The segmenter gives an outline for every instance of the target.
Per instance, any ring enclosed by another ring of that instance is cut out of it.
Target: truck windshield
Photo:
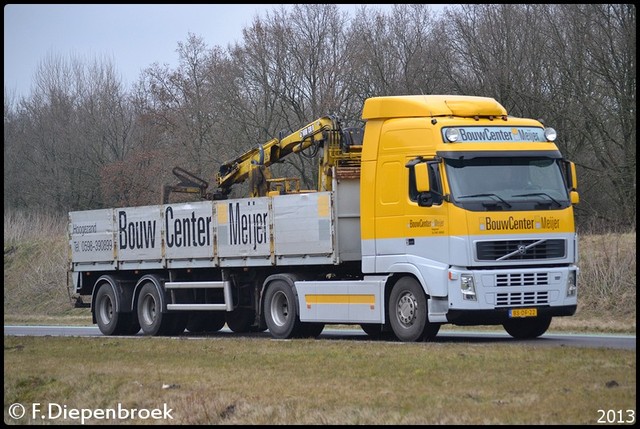
[[[478,157],[469,159],[445,159],[446,171],[452,199],[455,204],[474,211],[501,210],[544,210],[565,208],[571,204],[558,160],[545,157]]]

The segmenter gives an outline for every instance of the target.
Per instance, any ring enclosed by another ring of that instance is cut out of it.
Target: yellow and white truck
[[[410,342],[434,339],[442,325],[501,325],[513,338],[535,338],[545,333],[553,317],[574,315],[577,307],[578,242],[574,222],[574,205],[579,202],[575,165],[562,156],[555,142],[556,132],[536,120],[509,116],[505,108],[491,97],[447,95],[376,96],[365,101],[362,113],[364,128],[343,128],[336,117],[321,117],[286,137],[273,139],[221,166],[216,178],[218,190],[209,194],[206,182],[180,169],[173,171],[182,181],[176,186],[166,186],[161,205],[70,212],[69,218],[69,278],[79,302],[91,304],[93,319],[104,335],[178,335],[184,332],[218,332],[226,324],[234,332],[267,331],[276,339],[318,336],[327,324],[358,325],[369,335]],[[272,178],[268,166],[293,153],[318,159],[317,189],[303,190],[297,178]],[[172,191],[200,193],[196,202],[170,203]],[[248,183],[251,195],[246,198],[228,198],[233,184]]]

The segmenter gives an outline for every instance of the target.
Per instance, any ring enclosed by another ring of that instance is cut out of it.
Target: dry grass
[[[4,384],[5,422],[12,422],[5,412],[11,403],[54,403],[72,408],[115,408],[119,404],[125,408],[162,408],[164,403],[173,410],[173,421],[139,421],[134,423],[208,424],[593,424],[597,423],[599,409],[627,410],[636,408],[636,351],[580,348],[557,348],[522,345],[412,343],[394,343],[340,340],[310,340],[280,341],[250,338],[79,338],[5,337]],[[36,420],[22,419],[17,423],[42,423]],[[124,423],[119,420],[97,423]]]
[[[11,215],[5,214],[4,233],[4,315],[11,314],[48,315],[63,314],[71,309],[70,293],[67,287],[68,243],[62,218],[55,222],[48,218]]]
[[[586,314],[616,314],[622,320],[636,319],[636,237],[635,233],[591,235],[580,237],[580,286],[584,292],[579,296],[581,310]]]

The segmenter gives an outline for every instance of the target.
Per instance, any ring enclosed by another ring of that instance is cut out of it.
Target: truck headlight
[[[469,274],[462,274],[460,278],[461,280],[460,286],[464,301],[465,300],[470,300],[475,301],[477,300],[474,281],[473,276]]]
[[[567,287],[567,297],[571,297],[576,296],[577,292],[577,277],[575,269],[568,272]]]

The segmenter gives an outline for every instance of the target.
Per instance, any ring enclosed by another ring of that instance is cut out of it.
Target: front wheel
[[[502,325],[508,334],[517,339],[529,339],[536,338],[544,334],[550,326],[553,317],[546,316],[541,317],[530,318],[515,318],[509,319]]]
[[[391,326],[394,333],[400,341],[409,342],[421,341],[425,339],[430,339],[436,336],[439,330],[440,325],[428,322],[427,305],[427,298],[421,286],[418,281],[411,277],[402,277],[394,286],[391,292],[389,303],[389,317]]]
[[[264,300],[264,311],[266,324],[272,336],[277,339],[287,339],[296,337],[300,333],[301,325],[296,308],[296,298],[291,286],[287,282],[280,280],[276,280],[270,284],[266,292]]]

